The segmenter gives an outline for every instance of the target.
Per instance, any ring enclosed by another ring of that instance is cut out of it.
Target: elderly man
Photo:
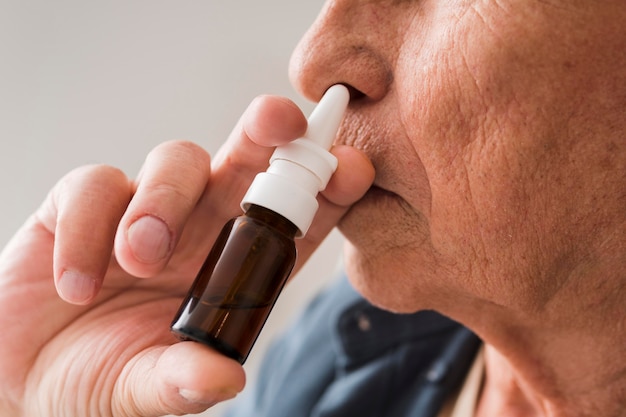
[[[298,243],[302,263],[336,223],[347,237],[346,274],[359,293],[380,308],[396,312],[436,311],[472,330],[484,343],[475,368],[479,376],[470,413],[475,416],[624,416],[626,408],[626,112],[626,8],[621,1],[460,0],[456,1],[330,0],[293,55],[291,78],[303,95],[317,100],[330,85],[341,82],[351,89],[352,101],[334,150],[340,167],[320,199],[321,210],[308,238]],[[82,167],[64,178],[4,251],[0,260],[1,312],[5,322],[5,339],[19,342],[0,345],[1,409],[6,415],[155,415],[195,412],[234,395],[243,387],[243,372],[237,364],[193,342],[173,344],[166,326],[224,220],[238,213],[237,204],[255,172],[263,168],[273,146],[292,140],[305,130],[305,119],[293,104],[275,96],[255,100],[209,168],[209,157],[195,145],[178,142],[157,147],[149,156],[139,178],[131,181],[113,167]],[[378,392],[386,404],[398,404],[392,392]],[[52,268],[61,301],[49,287]]]

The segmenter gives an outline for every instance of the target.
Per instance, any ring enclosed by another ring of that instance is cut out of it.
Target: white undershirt
[[[483,348],[481,348],[477,354],[470,370],[461,388],[457,394],[448,399],[438,417],[474,417],[475,412],[481,390],[485,372],[485,364]]]

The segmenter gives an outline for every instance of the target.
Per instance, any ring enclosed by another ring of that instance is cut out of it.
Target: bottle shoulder
[[[238,219],[242,221],[249,222],[251,227],[266,228],[278,233],[291,240],[295,238],[298,228],[290,221],[281,215],[273,211],[258,205],[251,205],[249,209],[241,216]]]

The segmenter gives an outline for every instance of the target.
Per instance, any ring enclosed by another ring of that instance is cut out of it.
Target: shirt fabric
[[[395,314],[377,308],[361,297],[350,285],[344,276],[334,285],[316,297],[300,317],[270,349],[261,367],[258,379],[238,397],[226,415],[232,417],[366,417],[370,416],[391,417],[438,417],[447,399],[459,390],[481,344],[475,335],[461,325],[433,311],[423,311],[412,314]]]
[[[467,376],[458,394],[448,399],[438,417],[474,417],[481,392],[485,373],[485,368],[483,348],[481,347]]]

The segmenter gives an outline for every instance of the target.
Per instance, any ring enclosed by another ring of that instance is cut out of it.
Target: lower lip
[[[352,215],[356,215],[362,219],[369,218],[369,220],[378,224],[387,223],[394,220],[404,222],[409,222],[415,220],[423,222],[423,215],[419,212],[400,196],[393,192],[373,185],[360,200],[354,204],[350,211],[346,216]]]
[[[396,194],[376,186],[372,186],[359,201],[355,203],[344,217],[344,220],[353,219],[355,215],[359,218],[364,219],[369,218],[369,220],[374,221],[379,218],[381,212],[386,213],[385,217],[394,216],[391,214],[398,210],[398,206],[402,206],[404,201]]]
[[[366,201],[374,203],[383,204],[387,204],[392,203],[396,204],[405,201],[395,193],[377,186],[372,186],[367,192],[364,196],[359,203]]]
[[[381,198],[385,196],[390,196],[394,195],[393,193],[389,191],[379,187],[375,185],[372,185],[367,191],[361,199],[361,200],[365,199],[374,198]]]

